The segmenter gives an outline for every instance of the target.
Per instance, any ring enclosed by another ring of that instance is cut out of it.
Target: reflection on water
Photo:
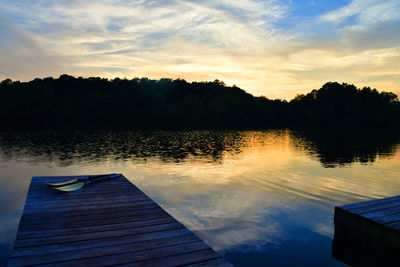
[[[14,238],[30,178],[35,175],[71,175],[75,174],[120,172],[142,189],[174,216],[196,233],[233,263],[239,265],[315,265],[335,266],[341,264],[331,258],[330,252],[333,229],[333,206],[373,198],[400,194],[400,156],[398,151],[400,140],[395,133],[363,131],[355,132],[341,131],[333,132],[270,130],[266,131],[189,131],[167,132],[78,132],[8,132],[0,134],[0,257],[4,263]]]
[[[1,152],[5,160],[21,157],[28,158],[33,162],[52,161],[64,166],[82,160],[95,162],[109,159],[116,160],[145,160],[149,158],[157,157],[164,161],[179,162],[189,157],[194,156],[217,162],[221,160],[223,153],[240,153],[242,147],[246,146],[244,133],[236,132],[203,132],[193,131],[187,132],[183,131],[179,132],[90,132],[71,131],[73,132],[11,132],[3,133],[0,137]]]
[[[317,130],[305,132],[294,132],[292,133],[295,146],[308,151],[311,155],[315,155],[325,167],[331,167],[344,166],[356,162],[367,164],[375,161],[377,157],[383,158],[393,156],[399,142],[399,130],[382,131],[375,129],[368,129],[352,130],[340,129],[335,131],[327,130]]]
[[[55,162],[63,166],[73,164],[81,160],[96,162],[109,159],[116,160],[143,160],[156,157],[164,161],[181,162],[193,156],[207,161],[220,162],[226,153],[238,154],[248,147],[261,147],[268,150],[287,148],[306,152],[312,156],[316,156],[324,167],[335,167],[348,165],[354,162],[367,163],[373,163],[377,157],[389,157],[394,155],[400,139],[397,132],[381,132],[376,130],[360,131],[339,130],[334,132],[327,130],[302,131],[276,130],[263,132],[233,131],[219,131],[137,132],[83,132],[79,131],[61,132],[3,132],[0,136],[0,152],[4,161],[22,157],[34,162]]]

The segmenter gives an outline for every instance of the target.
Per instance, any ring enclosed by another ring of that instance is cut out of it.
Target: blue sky
[[[270,98],[290,98],[320,86],[327,81],[347,82],[400,93],[400,0],[347,0],[343,1],[247,0],[236,1],[228,0],[167,1],[119,0],[47,0],[35,1],[3,0],[0,9],[0,79],[27,80],[37,77],[58,76],[64,73],[79,76],[128,77],[140,77],[159,78],[166,77],[200,81],[219,79],[230,85],[234,84],[256,95],[264,95]]]

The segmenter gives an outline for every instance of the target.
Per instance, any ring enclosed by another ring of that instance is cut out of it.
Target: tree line
[[[235,86],[227,86],[220,80],[209,82],[188,82],[182,79],[162,79],[156,80],[145,78],[123,79],[116,78],[111,80],[97,77],[79,78],[64,74],[57,78],[34,79],[28,82],[13,81],[7,78],[0,83],[0,109],[1,129],[26,128],[121,128],[132,129],[227,128],[231,129],[242,128],[251,128],[333,126],[399,126],[400,104],[396,94],[389,92],[382,92],[366,87],[360,89],[353,85],[344,83],[329,82],[305,95],[298,95],[290,101],[278,99],[272,100],[262,96],[256,97]]]

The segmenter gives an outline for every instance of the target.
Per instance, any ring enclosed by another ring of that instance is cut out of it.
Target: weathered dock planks
[[[232,266],[194,234],[170,215],[123,176],[115,179],[101,182],[86,186],[80,190],[68,193],[61,193],[46,187],[45,182],[60,182],[75,178],[80,176],[61,177],[33,177],[30,186],[10,260],[8,266],[30,266],[34,265],[49,266],[107,266],[111,265],[146,266]]]
[[[334,220],[335,224],[335,232],[332,249],[332,255],[343,262],[355,266],[400,266],[399,254],[400,252],[400,195],[395,197],[373,200],[336,207]]]

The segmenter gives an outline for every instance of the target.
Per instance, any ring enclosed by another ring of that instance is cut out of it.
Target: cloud
[[[372,24],[367,27],[353,27],[349,26],[344,28],[341,32],[341,36],[343,44],[348,48],[352,48],[354,50],[363,51],[371,49],[383,49],[393,47],[399,47],[400,41],[400,18],[397,20],[393,20],[376,23]]]
[[[48,76],[51,72],[61,68],[56,59],[42,48],[29,34],[0,14],[0,77],[10,77],[21,76],[28,73],[38,76]]]
[[[14,30],[30,42],[9,39],[7,48],[31,42],[39,51],[33,55],[41,55],[43,71],[37,72],[23,66],[30,58],[16,60],[15,67],[8,72],[11,78],[27,80],[41,75],[46,76],[64,72],[74,75],[85,76],[125,77],[129,78],[147,76],[153,78],[170,77],[190,80],[223,80],[229,85],[235,84],[256,95],[265,95],[271,98],[291,98],[312,88],[318,88],[327,81],[329,71],[336,74],[331,76],[339,81],[348,81],[348,70],[370,61],[374,53],[382,54],[390,50],[392,56],[396,56],[398,44],[399,14],[397,1],[353,1],[348,5],[313,17],[297,16],[295,6],[291,2],[251,0],[238,1],[224,0],[213,1],[209,0],[131,1],[87,0],[61,1],[31,1],[5,0],[0,8],[11,23],[6,23],[11,34]],[[365,76],[352,70],[354,81],[365,81]],[[399,89],[400,79],[393,78],[385,87],[393,86]],[[17,48],[12,53],[3,46],[1,51],[3,55],[16,55]],[[389,59],[385,57],[378,68],[385,68]],[[393,75],[388,67],[385,75]],[[284,25],[283,21],[291,21],[290,25]],[[25,71],[16,71],[19,65]],[[381,76],[379,85],[385,83]]]
[[[382,1],[380,0],[353,0],[349,5],[345,6],[333,11],[327,13],[321,16],[321,20],[337,23],[342,23],[347,19],[352,16],[356,16],[361,24],[369,24],[378,22],[391,20],[399,18],[400,5],[399,1],[395,0]]]

